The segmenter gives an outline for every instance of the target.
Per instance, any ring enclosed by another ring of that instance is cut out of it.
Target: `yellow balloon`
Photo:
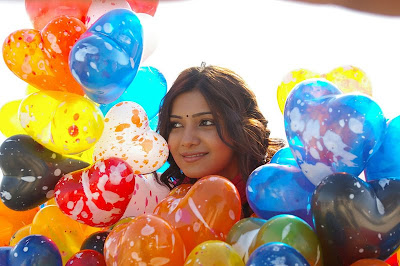
[[[21,102],[19,110],[19,118],[22,128],[38,142],[47,148],[58,153],[67,155],[78,154],[91,148],[100,137],[103,131],[104,125],[104,119],[101,111],[92,101],[76,94],[54,91],[46,91],[48,92],[39,91],[28,96]]]
[[[18,111],[20,104],[22,100],[16,100],[9,102],[2,106],[0,110],[0,130],[4,136],[8,137],[19,134],[26,134],[20,123],[18,115]]]
[[[194,266],[207,265],[221,266],[230,265],[234,265],[238,266],[245,265],[240,256],[230,245],[222,241],[216,240],[210,240],[202,243],[195,247],[190,253],[186,260],[184,265],[186,266],[190,265]]]
[[[40,90],[31,85],[28,85],[26,89],[25,94],[28,95],[39,91]]]
[[[26,225],[15,232],[15,233],[12,237],[10,241],[9,246],[14,246],[23,238],[27,236],[31,235],[31,224],[27,225]]]
[[[318,78],[321,76],[318,74],[313,72],[306,69],[298,69],[290,72],[284,77],[281,83],[278,87],[277,92],[277,99],[279,107],[282,113],[283,113],[286,100],[289,94],[296,85],[301,82],[307,79],[314,78]]]
[[[365,72],[358,68],[350,65],[346,66],[341,66],[334,69],[325,75],[322,76],[336,85],[337,85],[340,90],[344,93],[355,92],[360,92],[372,96],[372,88],[371,83]]]
[[[63,260],[63,264],[65,265],[69,258],[74,254],[79,251],[82,244],[86,237],[84,230],[79,222],[73,220],[61,212],[61,211],[56,205],[48,205],[39,210],[32,222],[31,234],[38,234],[46,236],[53,240],[60,252]]]

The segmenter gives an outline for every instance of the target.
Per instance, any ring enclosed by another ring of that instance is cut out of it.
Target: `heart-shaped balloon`
[[[78,171],[65,175],[60,179],[55,188],[55,198],[58,206],[66,215],[73,219],[91,226],[102,227],[109,226],[115,223],[121,218],[127,207],[132,195],[135,185],[135,181],[132,169],[124,160],[112,157],[107,159],[97,161],[89,168]]]
[[[288,165],[282,165],[270,163],[256,168],[251,174],[247,182],[246,191],[248,201],[251,208],[260,218],[267,219],[279,214],[291,214],[299,217],[306,221],[311,227],[313,224],[310,209],[310,200],[315,187],[305,176],[299,167]]]
[[[279,107],[282,113],[284,113],[285,102],[289,94],[294,87],[301,82],[308,79],[315,78],[324,78],[336,85],[341,91],[345,93],[352,92],[360,92],[372,96],[372,90],[371,83],[365,72],[359,68],[354,66],[348,65],[344,65],[336,68],[325,74],[319,74],[306,69],[300,69],[294,70],[288,73],[283,79],[277,90],[277,98]]]
[[[84,266],[91,265],[102,266],[106,266],[105,260],[103,254],[99,253],[98,251],[92,250],[82,250],[73,255],[67,262],[65,265],[68,266]]]
[[[127,223],[116,226],[110,233],[106,240],[104,253],[107,265],[167,265],[165,266],[183,265],[186,255],[184,244],[178,232],[165,221],[157,216],[146,214],[134,218]]]
[[[126,9],[132,11],[131,7],[130,6],[126,0],[117,0],[119,1],[111,0],[92,0],[89,8],[87,14],[85,21],[86,25],[88,28],[93,24],[102,16],[112,10],[117,9]]]
[[[298,167],[296,159],[294,158],[292,153],[289,147],[285,147],[278,150],[271,159],[270,162],[270,163],[274,163],[282,165],[291,165],[297,167]]]
[[[212,265],[228,265],[243,266],[245,265],[240,256],[232,246],[222,241],[218,240],[208,240],[198,245],[191,251],[186,260],[184,265],[187,266]]]
[[[312,198],[312,210],[317,234],[320,240],[323,255],[326,265],[348,265],[361,259],[370,258],[387,259],[400,245],[400,181],[395,179],[382,179],[366,183],[361,179],[345,173],[337,173],[327,176],[317,187]]]
[[[82,89],[79,83],[75,81],[69,69],[68,62],[68,58],[71,48],[85,31],[86,28],[82,21],[74,17],[62,16],[50,21],[41,31],[30,29],[16,31],[8,36],[3,45],[3,56],[6,64],[12,72],[20,78],[40,90],[47,90],[66,91],[78,94],[83,95]]]
[[[71,93],[50,91],[48,92],[39,92],[28,95],[21,103],[19,110],[19,118],[22,128],[37,141],[47,148],[56,152],[63,154],[77,154],[85,151],[93,147],[102,134],[104,126],[103,115],[97,106],[90,100],[81,96]]]
[[[135,189],[133,192],[132,197],[125,212],[121,218],[130,217],[136,217],[143,214],[148,213],[152,214],[157,205],[170,193],[170,189],[164,185],[158,184],[155,174],[151,173],[152,174],[140,175],[135,175]]]
[[[143,32],[142,27],[138,18],[132,11],[124,9],[115,9],[107,13],[97,20],[82,36],[80,40],[73,45],[69,58],[69,66],[74,77],[79,83],[83,85],[86,95],[94,101],[102,104],[106,104],[118,99],[131,83],[137,73],[141,59],[143,50]]]
[[[1,190],[0,194],[2,202],[9,208],[15,210],[27,210],[38,206],[53,197],[55,185],[62,175],[87,167],[89,165],[82,161],[66,157],[47,149],[35,141],[28,135],[15,135],[5,140],[0,148],[0,166],[4,175],[1,181]]]
[[[101,254],[104,254],[104,244],[106,239],[110,232],[108,231],[98,231],[100,232],[96,232],[87,237],[82,244],[81,249],[82,250],[88,250],[88,249],[97,251]]]
[[[25,0],[25,7],[31,21],[35,29],[41,30],[47,24],[53,19],[62,15],[66,15],[74,17],[80,19],[83,23],[85,20],[86,14],[90,5],[93,0],[82,0],[78,1],[74,0],[45,0],[47,1],[39,0]]]
[[[224,241],[232,226],[240,219],[241,213],[241,205],[239,193],[234,185],[227,179],[220,176],[213,175],[204,177],[196,182],[193,186],[184,188],[187,192],[184,196],[182,192],[174,192],[179,189],[179,186],[172,191],[169,197],[163,200],[156,208],[154,212],[169,223],[179,232],[185,244],[187,252],[190,252],[194,247],[203,242],[209,240],[220,240]]]
[[[385,178],[392,177],[396,178],[400,180],[400,156],[398,156],[400,153],[400,145],[398,145],[400,142],[400,116],[395,117],[397,118],[392,119],[387,122],[387,126],[383,142],[379,149],[369,160],[365,169],[365,175],[367,181],[373,180],[377,180],[381,178]]]
[[[346,172],[357,176],[363,171],[368,160],[377,150],[381,144],[386,126],[386,121],[379,106],[369,97],[358,94],[342,94],[338,88],[328,81],[319,79],[311,79],[299,83],[291,92],[286,101],[284,118],[286,135],[293,155],[302,171],[315,186],[325,177],[330,174],[340,172]]]
[[[139,13],[143,13],[148,14],[152,16],[154,16],[158,6],[159,2],[159,0],[127,0],[127,1],[134,12]]]
[[[45,236],[41,235],[30,235],[20,240],[16,246],[12,247],[0,247],[0,249],[5,249],[8,250],[8,256],[0,256],[1,265],[6,266],[33,265],[46,265],[63,266],[62,261],[60,253],[57,247],[53,241],[49,238]],[[4,252],[0,250],[0,254]]]
[[[3,105],[0,109],[0,124],[2,125],[0,129],[1,132],[4,136],[9,137],[19,134],[25,134],[25,130],[21,127],[19,119],[18,112],[19,107],[22,100],[15,100],[7,103]]]
[[[162,136],[150,129],[147,115],[141,106],[133,102],[121,102],[111,108],[105,118],[105,125],[103,133],[100,139],[95,145],[93,156],[94,160],[98,160],[102,158],[117,157],[126,160],[133,170],[135,174],[144,174],[153,172],[160,168],[166,161],[169,153],[167,143]]]

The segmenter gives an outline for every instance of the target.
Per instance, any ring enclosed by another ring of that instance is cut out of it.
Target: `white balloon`
[[[159,26],[156,18],[148,14],[144,13],[136,13],[136,14],[140,21],[143,28],[143,53],[142,57],[141,62],[144,62],[149,56],[153,54],[153,53],[157,47],[159,42]]]
[[[88,29],[93,23],[94,23],[103,15],[114,9],[126,9],[132,11],[132,10],[128,2],[124,0],[92,0],[92,4],[91,4],[87,13],[86,20],[86,25]]]

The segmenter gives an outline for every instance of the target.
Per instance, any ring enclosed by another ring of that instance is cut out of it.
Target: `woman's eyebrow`
[[[196,113],[192,115],[192,118],[204,115],[212,114],[212,113],[208,111],[206,112],[202,112]],[[171,113],[170,118],[174,118],[181,119],[184,117],[177,115],[172,114]],[[187,115],[186,115],[187,117],[189,116]]]

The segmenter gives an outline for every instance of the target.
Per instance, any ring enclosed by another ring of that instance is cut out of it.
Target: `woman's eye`
[[[212,126],[216,124],[211,120],[202,120],[200,123],[200,125],[205,126]]]
[[[178,128],[182,127],[182,124],[178,122],[170,122],[171,128]]]

